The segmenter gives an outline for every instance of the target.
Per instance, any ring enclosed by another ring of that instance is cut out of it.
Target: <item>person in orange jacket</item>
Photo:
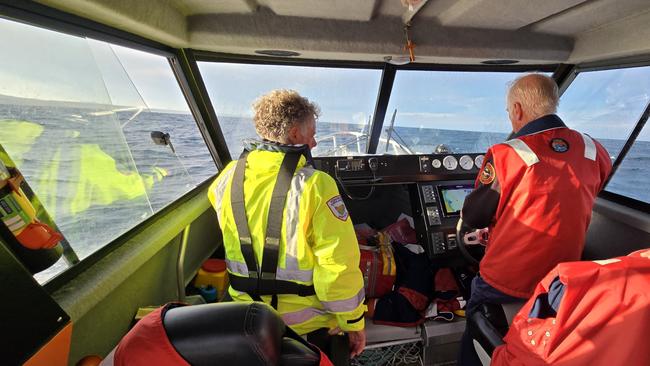
[[[491,365],[556,365],[560,366],[597,365],[624,365],[633,366],[650,365],[650,354],[647,350],[647,333],[650,328],[650,297],[647,292],[650,287],[650,249],[645,249],[626,256],[606,260],[562,263],[553,269],[537,286],[534,294],[516,316],[505,338],[505,343],[494,350]]]
[[[589,136],[568,128],[556,114],[559,98],[558,88],[553,78],[540,74],[529,74],[515,80],[509,89],[507,97],[507,110],[514,134],[509,140],[491,147],[486,154],[482,169],[476,180],[474,191],[467,196],[462,211],[463,222],[474,229],[489,227],[489,238],[484,256],[480,263],[480,274],[473,280],[471,294],[466,310],[468,318],[483,303],[505,303],[519,301],[531,296],[536,284],[558,263],[580,259],[594,201],[604,184],[611,170],[611,161],[605,147]],[[460,365],[480,364],[467,331],[465,332],[460,359]]]

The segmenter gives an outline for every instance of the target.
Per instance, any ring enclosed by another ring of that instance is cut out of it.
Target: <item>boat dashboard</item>
[[[418,242],[433,262],[450,265],[449,260],[462,259],[456,241],[456,226],[465,197],[472,191],[475,179],[483,163],[484,154],[434,154],[430,155],[384,155],[313,158],[316,168],[328,173],[336,180],[354,225],[365,224],[379,230],[399,220],[403,215],[412,216]]]

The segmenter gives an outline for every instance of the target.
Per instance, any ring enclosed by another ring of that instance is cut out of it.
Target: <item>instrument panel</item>
[[[460,256],[457,245],[455,228],[466,196],[473,190],[475,180],[483,164],[484,154],[432,154],[428,155],[380,155],[337,157],[315,157],[314,161],[317,169],[325,171],[335,178],[340,187],[341,194],[349,207],[350,214],[355,224],[373,220],[372,215],[386,215],[386,210],[377,208],[390,206],[380,194],[373,196],[370,187],[384,186],[383,190],[400,190],[396,187],[407,187],[409,204],[418,240],[432,260],[446,260],[450,258]],[[357,190],[358,197],[348,196],[350,186]]]
[[[472,180],[455,180],[453,181],[433,181],[416,183],[417,196],[412,194],[411,202],[413,206],[415,228],[420,241],[431,258],[453,254],[457,250],[456,227],[465,198],[473,189],[474,185]]]
[[[480,154],[433,154],[429,155],[383,155],[336,157],[314,157],[316,168],[326,172],[332,176],[343,181],[352,180],[362,183],[364,178],[373,179],[375,183],[386,183],[410,181],[423,181],[461,179],[474,179],[482,166],[484,155]]]

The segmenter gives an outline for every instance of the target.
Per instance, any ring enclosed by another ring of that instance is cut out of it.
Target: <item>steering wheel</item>
[[[482,233],[473,228],[470,227],[463,222],[462,218],[460,218],[456,227],[456,231],[457,245],[462,255],[470,264],[478,266],[484,254],[485,250],[485,246],[477,243],[481,240],[480,236]],[[473,244],[469,246],[468,241]]]

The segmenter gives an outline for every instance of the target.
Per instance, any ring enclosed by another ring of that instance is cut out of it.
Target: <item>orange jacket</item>
[[[491,365],[546,365],[569,366],[625,365],[630,366],[650,365],[650,353],[647,349],[650,321],[650,258],[641,256],[640,251],[627,256],[602,261],[561,263],[555,268],[537,285],[534,295],[516,316],[504,340],[506,344],[495,348]],[[650,254],[650,250],[645,250],[645,254]]]
[[[484,160],[498,180],[500,195],[490,228],[490,236],[484,257],[480,265],[480,273],[487,283],[502,292],[515,297],[528,298],[532,293],[536,284],[558,263],[580,259],[594,201],[611,170],[611,162],[607,152],[598,142],[587,136],[565,127],[556,127],[518,137],[490,148]],[[477,186],[487,179],[479,175]],[[552,115],[544,118],[558,118]]]

